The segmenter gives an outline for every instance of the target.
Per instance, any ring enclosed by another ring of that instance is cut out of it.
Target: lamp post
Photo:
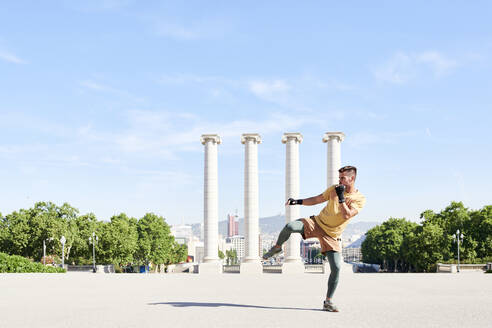
[[[462,244],[463,240],[463,236],[464,237],[463,233],[460,234],[460,230],[458,229],[456,232],[456,234],[453,234],[453,241],[457,243],[458,257],[457,272],[460,272],[460,241]]]
[[[43,265],[46,265],[46,241],[50,241],[54,239],[53,238],[49,238],[47,239],[43,239]]]
[[[95,258],[95,244],[96,244],[98,240],[98,236],[95,235],[95,231],[94,233],[93,231],[92,236],[93,237],[89,237],[89,243],[93,245],[93,272],[96,273]]]
[[[60,241],[62,245],[62,268],[64,268],[64,249],[66,241],[66,238],[63,236],[61,236]]]

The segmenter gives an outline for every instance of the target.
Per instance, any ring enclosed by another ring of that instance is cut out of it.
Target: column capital
[[[345,136],[346,135],[342,132],[326,132],[323,137],[322,141],[325,143],[329,141],[330,139],[334,138],[338,138],[341,143],[344,140]]]
[[[259,134],[255,133],[244,133],[246,134],[242,134],[241,139],[241,143],[244,144],[249,140],[253,140],[255,143],[260,144],[261,142],[261,138]]]
[[[206,142],[211,141],[217,144],[221,144],[221,139],[219,135],[215,134],[203,134],[200,139],[201,142],[204,146]]]
[[[284,133],[281,140],[283,144],[287,143],[289,140],[293,140],[296,142],[301,143],[303,139],[303,137],[301,133]]]

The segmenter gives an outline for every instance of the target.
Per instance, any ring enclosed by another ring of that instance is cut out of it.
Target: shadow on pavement
[[[273,307],[267,306],[249,305],[243,304],[221,303],[216,303],[194,302],[159,302],[155,303],[148,303],[148,305],[170,305],[176,307],[229,307],[252,308],[265,309],[288,310],[294,310],[315,311],[323,311],[320,309],[306,308],[284,307]]]

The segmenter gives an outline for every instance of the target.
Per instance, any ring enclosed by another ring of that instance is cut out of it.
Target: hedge
[[[33,262],[26,258],[20,256],[14,255],[10,255],[0,252],[0,273],[32,273],[36,272],[45,273],[64,273],[67,271],[62,268],[50,266],[46,266],[42,264],[37,262]]]

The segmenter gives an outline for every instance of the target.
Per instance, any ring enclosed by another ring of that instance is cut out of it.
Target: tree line
[[[460,259],[465,263],[483,263],[492,261],[492,206],[488,205],[479,210],[472,210],[465,208],[462,202],[450,202],[452,203],[439,213],[427,210],[420,214],[421,223],[410,222],[404,218],[391,218],[379,225],[369,230],[366,234],[366,239],[362,242],[361,250],[364,262],[369,263],[380,264],[384,270],[406,272],[428,272],[435,271],[437,263],[452,263],[456,261],[457,255],[457,245],[454,236],[458,228],[464,236],[463,241],[460,245]]]
[[[78,265],[92,264],[92,236],[94,232],[97,237],[97,241],[95,245],[96,263],[113,264],[120,266],[131,264],[139,264],[146,265],[150,263],[155,265],[176,263],[185,261],[187,257],[187,245],[179,245],[171,234],[169,226],[163,217],[148,212],[140,219],[129,217],[123,213],[111,217],[109,221],[99,221],[93,213],[79,215],[79,210],[66,203],[60,206],[50,202],[38,202],[32,208],[19,210],[5,216],[0,213],[0,251],[12,255],[17,255],[29,258],[35,261],[41,261],[43,256],[43,240],[46,246],[46,254],[61,260],[62,248],[60,240],[61,236],[65,236],[65,263]]]

